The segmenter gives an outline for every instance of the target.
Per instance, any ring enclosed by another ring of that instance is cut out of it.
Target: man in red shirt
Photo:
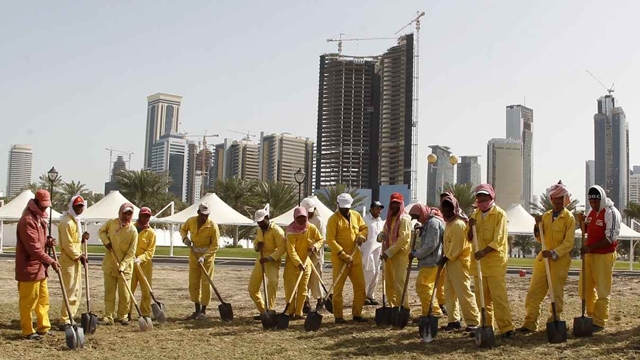
[[[48,314],[49,306],[49,296],[47,284],[47,269],[50,265],[55,271],[59,271],[59,264],[45,252],[47,247],[53,247],[56,240],[46,235],[47,224],[46,219],[48,215],[46,210],[51,204],[51,198],[49,192],[45,190],[38,190],[34,199],[30,200],[17,225],[17,236],[15,270],[15,278],[18,282],[20,321],[23,336],[32,340],[40,340],[44,334],[48,334],[51,327]],[[34,332],[32,314],[35,310],[37,321],[37,328]]]
[[[583,214],[578,217],[581,224],[584,220],[586,224],[586,244],[581,248],[581,252],[584,256],[585,266],[585,274],[582,274],[580,281],[586,281],[586,292],[585,296],[588,316],[593,316],[594,332],[603,330],[609,315],[609,306],[612,281],[612,273],[616,258],[617,239],[620,231],[621,221],[621,214],[614,206],[613,202],[607,197],[603,188],[595,184],[588,190],[588,199],[591,209],[585,221]],[[581,283],[579,289],[583,289]]]

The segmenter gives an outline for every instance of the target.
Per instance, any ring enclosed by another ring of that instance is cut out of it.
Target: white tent
[[[325,205],[319,200],[317,196],[312,196],[311,199],[313,199],[316,204],[316,210],[320,215],[325,222],[333,215],[335,211],[333,211]],[[293,220],[295,207],[277,217],[272,219],[273,222],[281,226],[286,226],[290,224]]]
[[[102,199],[84,211],[82,215],[83,221],[90,222],[99,222],[106,221],[110,219],[118,217],[120,206],[124,203],[130,202],[118,191],[112,191]],[[134,205],[134,214],[133,218],[136,220],[140,209]]]
[[[18,221],[21,217],[23,212],[27,205],[29,201],[35,197],[35,196],[30,190],[26,190],[21,193],[15,198],[4,206],[0,208],[0,220],[5,221]],[[52,215],[52,219],[55,221],[61,219],[61,214],[54,210],[53,209]],[[46,210],[49,212],[49,209]]]
[[[186,222],[189,218],[197,215],[197,211],[200,204],[205,202],[209,204],[211,211],[209,218],[219,225],[255,226],[254,222],[236,211],[219,198],[215,193],[207,193],[200,201],[195,203],[184,210],[167,217],[155,219],[155,221],[164,223],[179,224]]]
[[[507,226],[509,235],[533,235],[533,230],[535,223],[535,218],[530,214],[519,204],[514,204],[506,211],[508,222]]]
[[[620,232],[618,238],[618,239],[623,240],[636,240],[640,239],[640,233],[637,232],[623,223],[621,223]],[[579,227],[576,231],[576,237],[581,236],[582,233]]]

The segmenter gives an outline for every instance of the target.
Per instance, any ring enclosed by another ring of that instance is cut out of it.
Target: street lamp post
[[[300,206],[301,200],[301,187],[302,185],[305,181],[307,177],[307,174],[303,172],[301,168],[299,168],[294,175],[295,180],[298,184],[298,203]]]
[[[54,188],[54,184],[57,179],[58,179],[59,175],[60,174],[56,171],[55,167],[52,167],[47,174],[50,182],[50,196],[53,201]],[[51,236],[52,228],[52,212],[53,202],[49,208],[49,224],[48,226],[49,236]]]

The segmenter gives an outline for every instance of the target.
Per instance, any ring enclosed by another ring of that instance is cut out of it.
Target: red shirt
[[[595,211],[591,211],[586,220],[587,232],[587,246],[590,246],[606,238],[606,228],[605,215],[606,211],[602,209],[596,213]],[[614,242],[605,247],[594,250],[590,253],[602,254],[606,254],[616,252],[617,244],[617,238]]]
[[[21,282],[38,281],[47,278],[47,266],[51,264],[55,260],[46,254],[45,243],[46,245],[46,229],[47,225],[45,219],[38,214],[40,211],[31,199],[18,223],[17,230],[16,256],[15,267],[15,279]]]

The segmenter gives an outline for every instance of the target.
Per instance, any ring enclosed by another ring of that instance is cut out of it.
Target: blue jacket
[[[423,226],[420,242],[412,252],[414,257],[418,259],[418,268],[437,266],[438,261],[443,257],[443,252],[444,222],[437,217],[431,216]]]

